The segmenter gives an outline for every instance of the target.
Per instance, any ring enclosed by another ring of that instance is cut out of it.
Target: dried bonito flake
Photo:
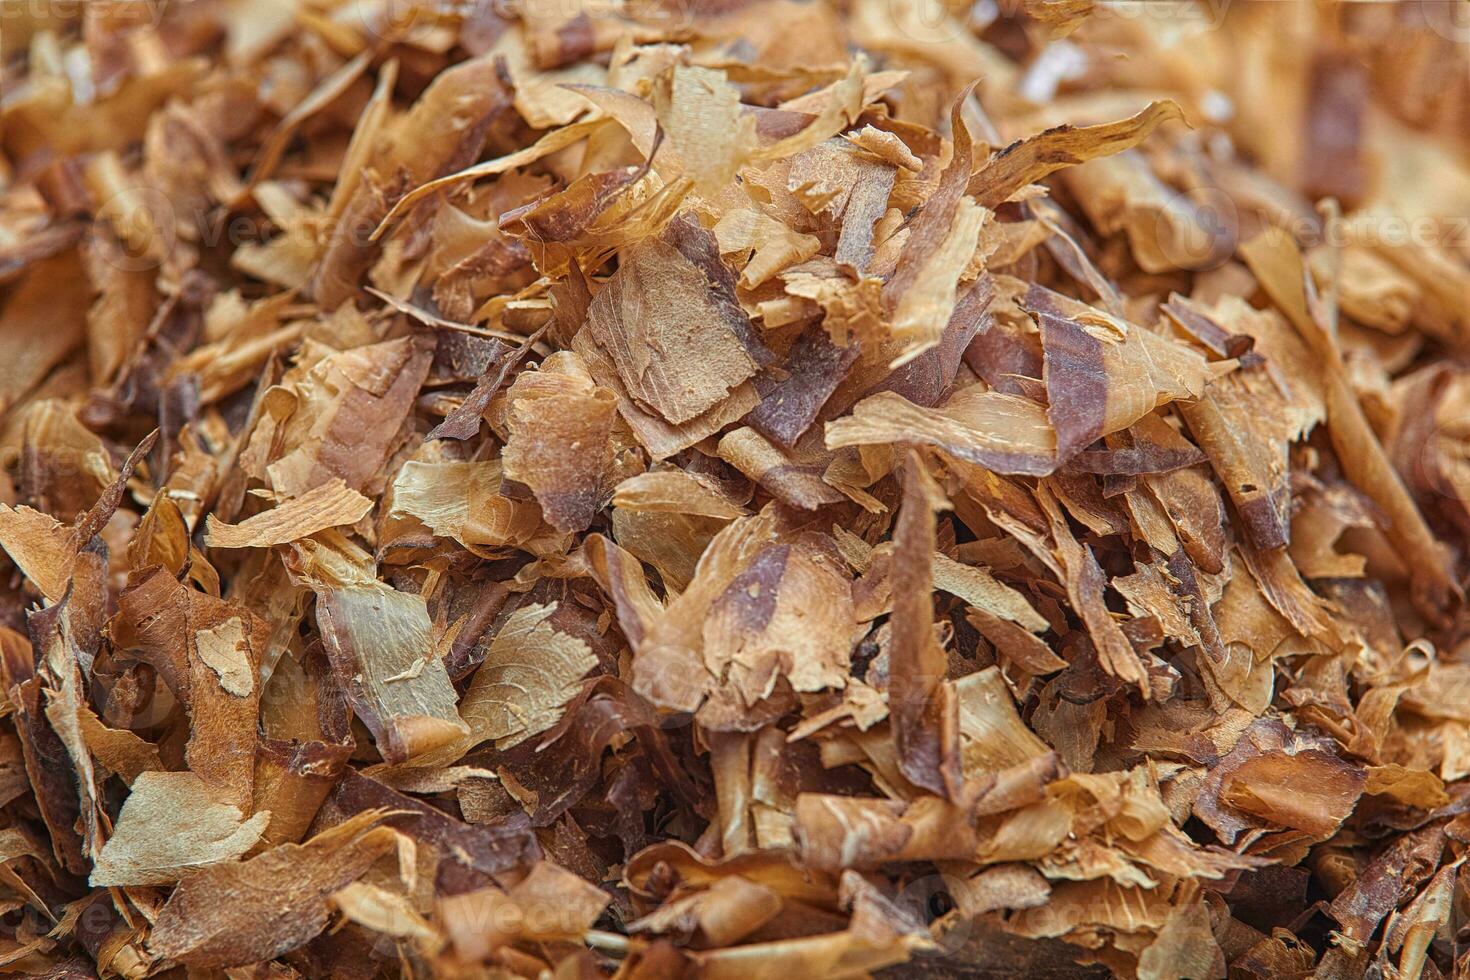
[[[499,748],[509,748],[543,732],[559,721],[568,702],[578,693],[580,679],[598,665],[589,645],[573,634],[558,631],[552,619],[557,607],[532,604],[520,607],[505,622],[489,646],[459,707],[475,741],[493,739]]]
[[[138,774],[109,841],[98,856],[89,879],[93,885],[128,886],[172,884],[196,868],[240,858],[258,841],[270,817],[269,811],[260,811],[245,821],[236,807],[213,802],[203,781],[193,773],[149,771]]]
[[[372,731],[380,752],[389,762],[400,762],[463,735],[467,727],[459,715],[455,694],[442,659],[434,648],[426,602],[421,596],[398,591],[383,583],[374,581],[367,584],[317,590],[316,614],[321,640],[342,691],[362,722]]]
[[[215,520],[212,514],[207,520],[206,546],[216,548],[260,548],[289,543],[319,531],[338,526],[355,524],[372,509],[372,501],[346,486],[340,478],[308,491],[301,496],[283,502],[266,513],[258,514],[237,525],[229,525]]]
[[[0,967],[25,976],[736,978],[895,975],[1428,978],[1466,973],[1462,868],[1470,839],[1470,421],[1470,60],[1449,3],[1104,3],[1088,0],[932,5],[856,0],[587,3],[200,0],[185,4],[6,4],[0,59]]]
[[[380,858],[394,849],[400,837],[388,827],[374,825],[382,815],[368,812],[318,833],[304,844],[282,844],[243,861],[216,865],[190,876],[175,889],[163,907],[149,941],[150,951],[160,959],[205,967],[238,966],[268,960],[297,947],[316,936],[331,922],[330,896],[370,871]],[[269,908],[257,906],[253,896],[269,896]]]
[[[689,219],[680,219],[662,238],[641,242],[621,256],[617,271],[588,307],[583,336],[613,364],[626,397],[674,426],[687,423],[723,402],[732,390],[753,376],[758,366],[747,345],[757,344],[751,324],[735,297],[731,273],[719,257],[714,237]]]
[[[603,486],[612,468],[614,452],[612,432],[616,419],[616,397],[610,390],[596,386],[573,352],[560,352],[547,358],[537,371],[523,372],[505,394],[509,437],[503,450],[504,478],[527,485],[539,503],[546,521],[561,532],[585,531],[603,504]]]

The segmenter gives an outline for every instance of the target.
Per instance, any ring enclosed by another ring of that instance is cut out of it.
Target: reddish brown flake
[[[625,980],[937,976],[1433,978],[1466,974],[1462,866],[1470,855],[1470,367],[1470,61],[1445,3],[911,3],[886,0],[641,0],[616,3],[197,0],[191,3],[5,3],[0,69],[0,968],[24,977],[445,977]]]

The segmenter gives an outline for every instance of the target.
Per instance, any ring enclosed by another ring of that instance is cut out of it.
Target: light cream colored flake
[[[262,835],[270,818],[270,811],[259,811],[247,820],[237,807],[213,800],[203,780],[192,772],[179,772],[146,772],[139,775],[122,809],[113,834],[98,857],[89,880],[93,886],[140,886],[172,884],[199,867],[235,860],[247,852]]]
[[[254,684],[254,672],[248,657],[243,623],[239,617],[232,617],[214,627],[196,631],[196,648],[201,659],[219,676],[221,687],[230,694],[240,697],[248,696],[252,692]]]
[[[211,515],[207,520],[205,542],[209,547],[228,548],[259,548],[288,543],[328,528],[354,524],[372,510],[372,501],[346,486],[342,479],[336,479],[312,489],[299,497],[285,500],[269,511],[251,517],[236,525],[220,522]]]

